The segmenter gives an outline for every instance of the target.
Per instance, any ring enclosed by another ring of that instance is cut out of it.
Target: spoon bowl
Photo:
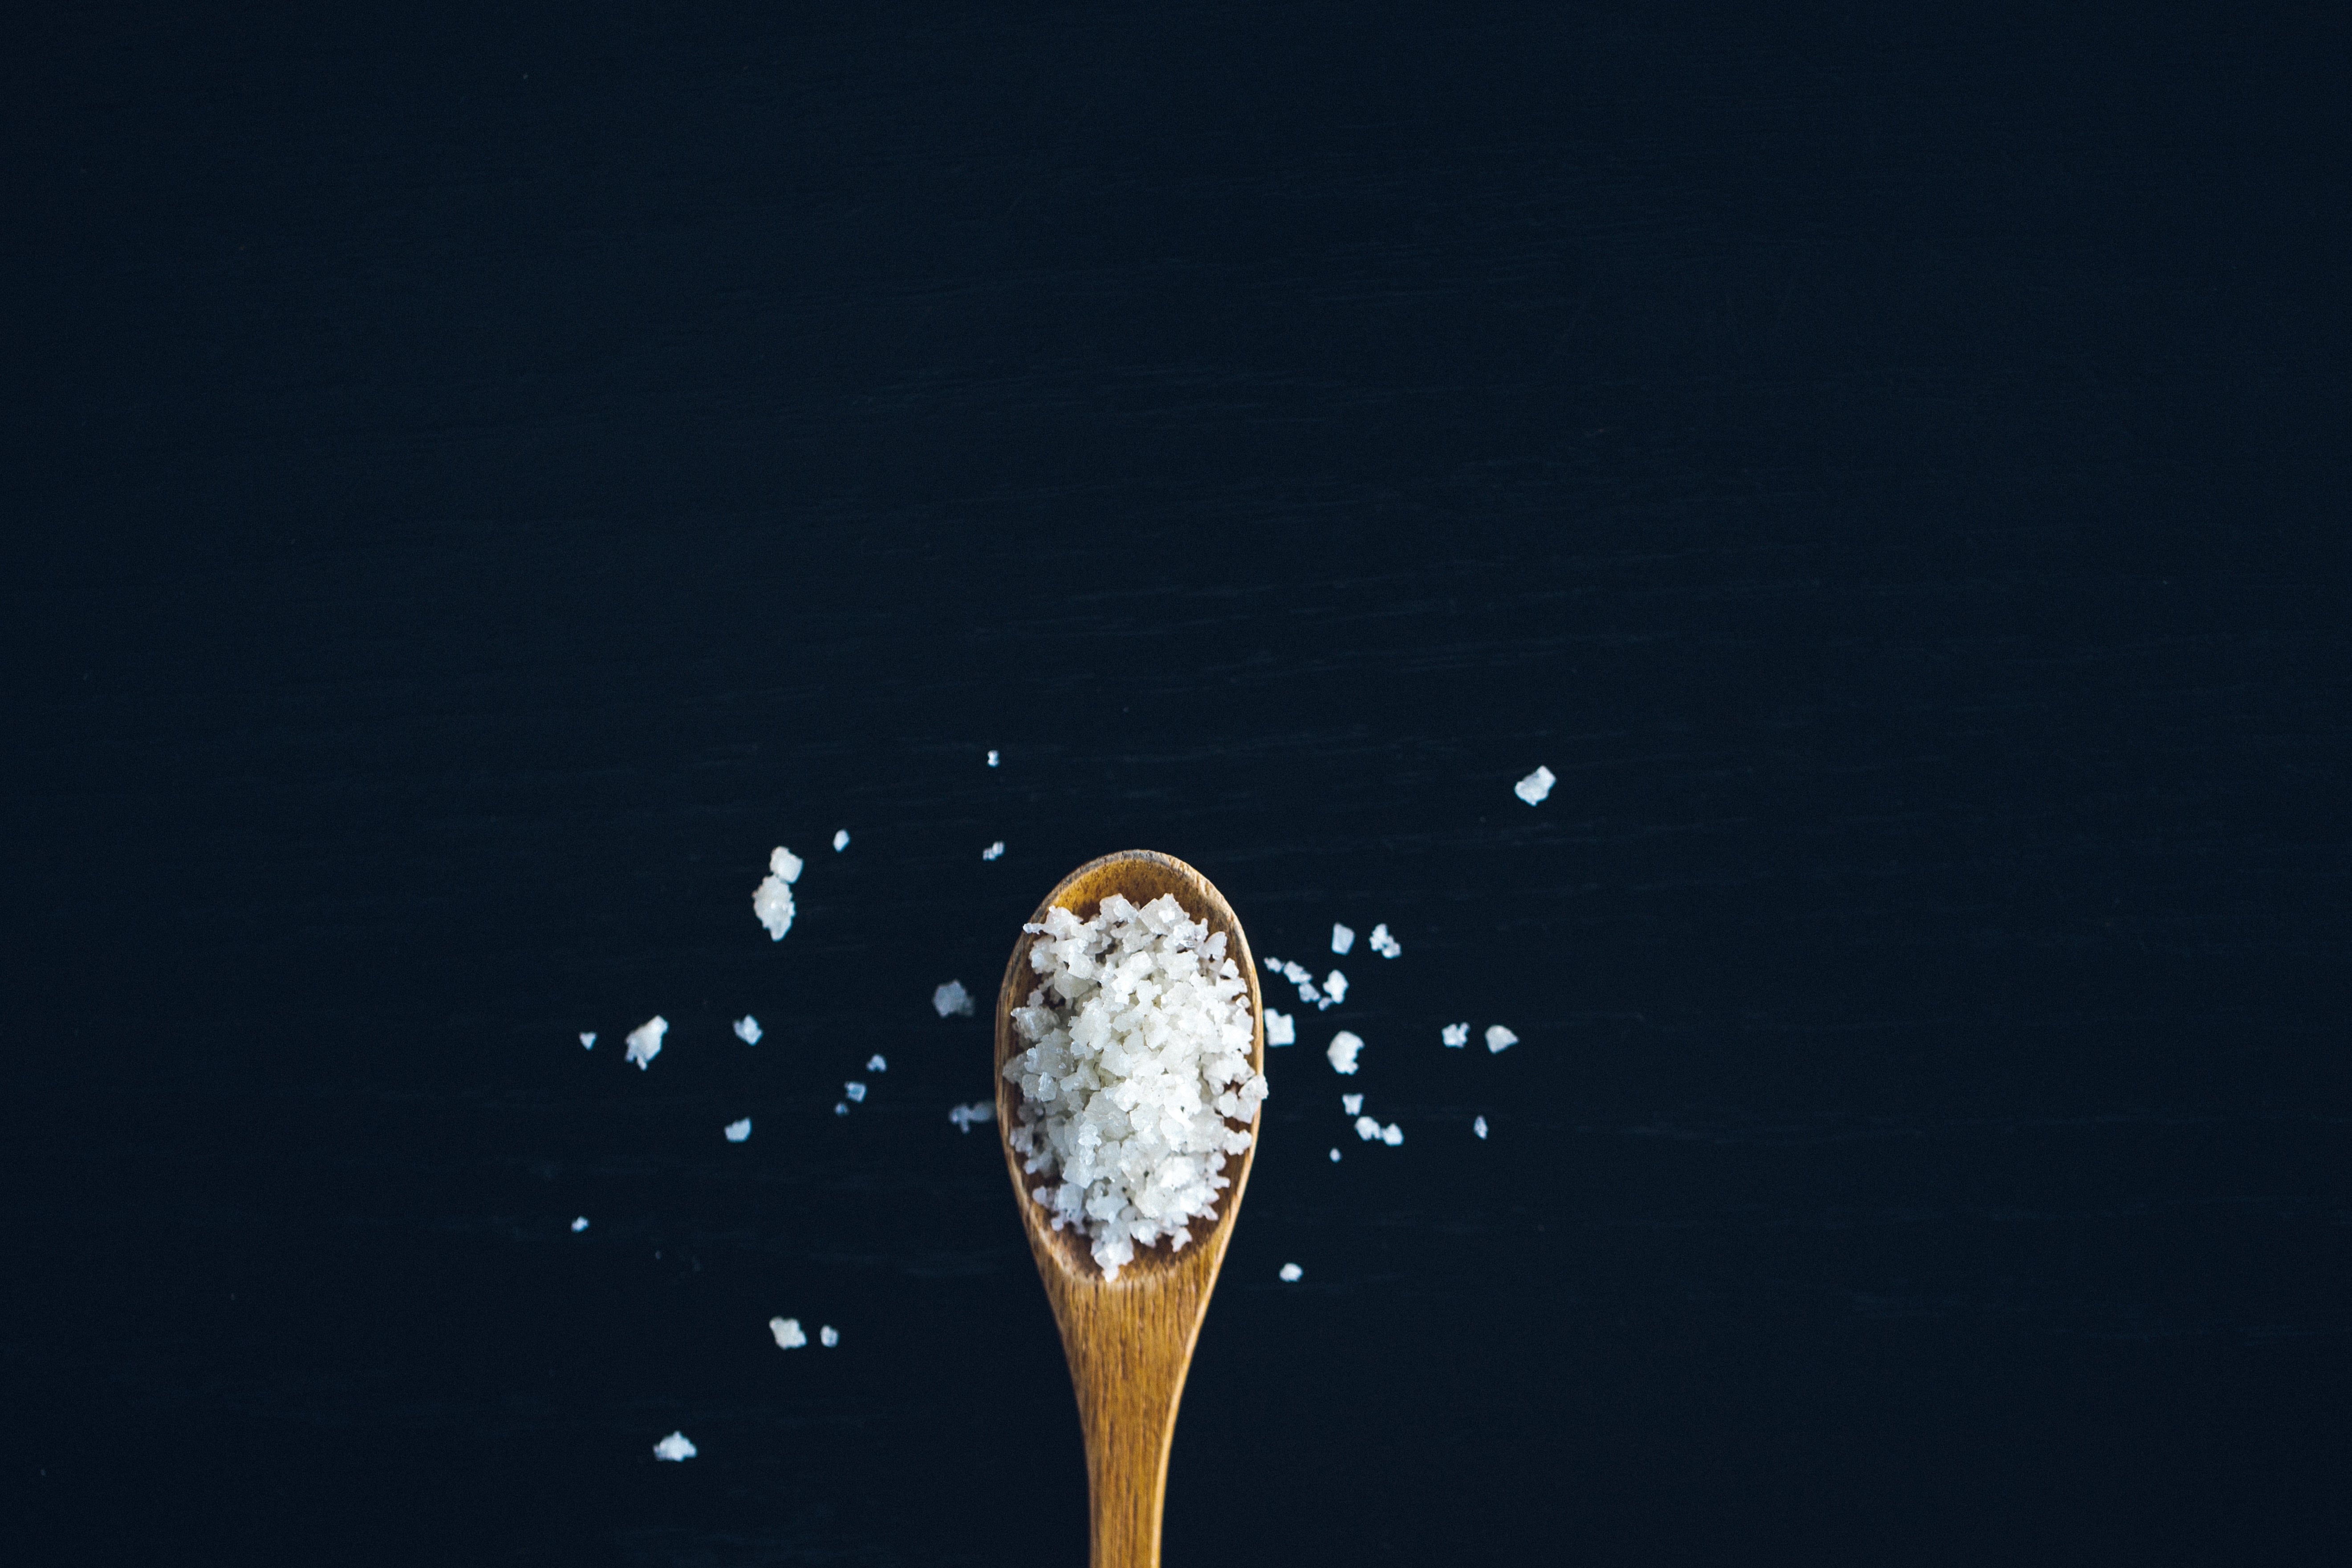
[[[1215,1215],[1192,1220],[1186,1246],[1177,1251],[1166,1241],[1138,1250],[1115,1279],[1106,1279],[1078,1228],[1053,1229],[1048,1213],[1029,1194],[1034,1177],[1008,1141],[1021,1105],[1020,1089],[1004,1077],[1004,1066],[1023,1048],[1011,1017],[1039,982],[1029,962],[1034,937],[1025,931],[1012,952],[996,1005],[994,1057],[997,1127],[1024,1227],[1063,1339],[1079,1408],[1088,1465],[1092,1568],[1156,1568],[1170,1451],[1181,1390],[1255,1153],[1260,1113],[1250,1120],[1251,1147],[1228,1160]],[[1238,919],[1213,884],[1181,859],[1139,849],[1091,860],[1062,879],[1030,919],[1035,924],[1057,905],[1087,921],[1113,893],[1139,905],[1171,893],[1189,917],[1226,936],[1226,952],[1244,978],[1253,1029],[1251,1069],[1263,1074],[1265,1052],[1262,1004],[1255,961]]]

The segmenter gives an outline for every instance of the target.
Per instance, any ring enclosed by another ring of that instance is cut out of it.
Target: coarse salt
[[[838,1345],[841,1336],[835,1329],[828,1325],[820,1329],[819,1342],[823,1348],[833,1348]]]
[[[1392,1122],[1381,1131],[1381,1141],[1387,1145],[1392,1147],[1401,1145],[1403,1141],[1403,1135],[1399,1125]]]
[[[1075,1225],[1089,1238],[1092,1257],[1108,1279],[1133,1260],[1137,1246],[1186,1245],[1191,1219],[1214,1215],[1227,1156],[1248,1150],[1253,1134],[1238,1126],[1254,1119],[1267,1086],[1248,1059],[1253,1034],[1246,982],[1227,954],[1227,936],[1192,918],[1171,894],[1139,907],[1114,893],[1088,921],[1058,906],[1024,930],[1034,937],[1029,962],[1041,981],[1011,1018],[1026,1047],[1003,1070],[1021,1092],[1019,1121],[1008,1138],[1028,1172],[1050,1178],[1030,1189],[1057,1229]]]
[[[1303,1269],[1295,1263],[1286,1263],[1279,1268],[1278,1277],[1285,1283],[1297,1282],[1303,1276]]]
[[[654,1445],[654,1451],[658,1460],[681,1462],[697,1456],[697,1447],[679,1431],[675,1431]]]
[[[961,1132],[968,1134],[973,1125],[992,1123],[994,1120],[994,1108],[991,1101],[982,1100],[952,1107],[948,1117]]]
[[[1482,1114],[1474,1119],[1473,1129],[1475,1135],[1482,1141],[1488,1137],[1488,1124]]]
[[[852,1080],[845,1083],[845,1094],[851,1102],[862,1103],[866,1095],[867,1087],[864,1082]]]
[[[851,841],[851,837],[847,829],[836,829],[832,841],[833,849],[837,853],[845,850]]]
[[[1519,1037],[1511,1030],[1502,1025],[1493,1025],[1485,1031],[1484,1038],[1490,1053],[1499,1053],[1518,1041]]]
[[[1290,1016],[1268,1008],[1263,1014],[1266,1045],[1270,1047],[1290,1046],[1296,1042],[1295,1023]]]
[[[990,750],[986,755],[986,765],[992,768],[998,766],[1000,754],[997,750]]]
[[[594,1031],[582,1032],[579,1036],[580,1042],[584,1048],[592,1048],[598,1036]]]
[[[993,861],[1002,858],[1005,852],[1005,843],[998,839],[982,852],[981,857],[984,861]]]
[[[1361,1093],[1342,1095],[1341,1101],[1345,1113],[1352,1117],[1360,1114],[1364,1097]]]
[[[877,1053],[871,1057],[866,1066],[866,1070],[872,1072],[883,1072],[887,1070],[887,1061],[881,1054]]]
[[[1361,1038],[1351,1032],[1343,1030],[1335,1035],[1325,1052],[1334,1070],[1343,1075],[1352,1075],[1357,1071],[1358,1057],[1364,1044]]]
[[[778,847],[772,851],[769,875],[757,886],[753,900],[755,915],[774,941],[781,941],[788,931],[795,915],[791,886],[802,872],[803,862],[784,847]]]
[[[590,1227],[590,1222],[585,1215],[575,1218],[570,1228],[575,1235],[583,1232]]]
[[[1330,945],[1331,951],[1335,954],[1345,955],[1351,950],[1356,934],[1352,928],[1336,921],[1332,928]]]
[[[1336,1147],[1332,1147],[1329,1152],[1330,1162],[1339,1163],[1342,1157],[1340,1150]]]
[[[809,1342],[797,1319],[780,1317],[771,1318],[768,1325],[778,1347],[786,1350],[804,1347]]]
[[[1322,987],[1327,995],[1318,1001],[1318,1011],[1343,1002],[1349,986],[1349,982],[1343,972],[1334,969],[1325,978]]]
[[[1470,1026],[1467,1022],[1444,1025],[1442,1030],[1442,1042],[1445,1047],[1458,1048],[1465,1046],[1468,1040]]]
[[[1360,1115],[1354,1121],[1353,1127],[1360,1139],[1368,1142],[1381,1138],[1382,1131],[1381,1124],[1374,1119],[1367,1115]]]
[[[744,1118],[730,1123],[722,1130],[728,1142],[740,1143],[747,1141],[752,1130],[751,1119]]]
[[[1385,923],[1377,924],[1368,941],[1371,949],[1385,959],[1393,959],[1399,956],[1402,951],[1401,945],[1390,931]]]
[[[1528,805],[1533,806],[1545,800],[1557,781],[1554,775],[1547,766],[1538,765],[1535,771],[1514,784],[1513,793]]]
[[[951,1016],[971,1016],[974,1011],[974,1001],[960,981],[952,980],[934,989],[932,1003],[939,1016],[945,1018]]]
[[[747,1044],[756,1045],[762,1037],[763,1032],[755,1016],[748,1015],[733,1023],[733,1032]]]
[[[656,1016],[626,1036],[625,1059],[635,1064],[643,1070],[649,1067],[650,1061],[662,1051],[664,1037],[669,1026],[662,1016]]]

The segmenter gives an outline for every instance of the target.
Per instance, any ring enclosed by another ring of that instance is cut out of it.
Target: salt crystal
[[[1539,765],[1534,772],[1518,781],[1513,787],[1513,793],[1529,805],[1534,806],[1545,799],[1557,781],[1555,775],[1545,766]]]
[[[595,1032],[582,1032],[578,1037],[582,1045],[585,1048],[592,1048],[597,1037]]]
[[[1335,969],[1325,977],[1323,988],[1328,999],[1318,1004],[1319,1008],[1343,1002],[1349,986],[1349,981],[1342,972]]]
[[[680,1432],[675,1431],[653,1446],[656,1459],[669,1461],[683,1461],[697,1456],[697,1447]]]
[[[663,1039],[669,1026],[663,1017],[657,1016],[626,1036],[625,1060],[635,1063],[644,1071],[663,1047]]]
[[[1490,1053],[1499,1053],[1518,1041],[1518,1037],[1507,1027],[1498,1025],[1489,1026],[1485,1032],[1485,1040]]]
[[[1360,1114],[1364,1097],[1360,1093],[1342,1095],[1341,1100],[1344,1112],[1351,1117]]]
[[[986,765],[992,768],[999,765],[999,752],[995,750],[990,750],[987,753]]]
[[[1370,1116],[1358,1116],[1353,1123],[1354,1129],[1360,1140],[1369,1142],[1381,1137],[1381,1125]]]
[[[1482,1114],[1474,1119],[1473,1129],[1475,1135],[1482,1140],[1487,1139],[1488,1133],[1488,1124]]]
[[[870,1058],[866,1066],[866,1070],[872,1072],[883,1072],[887,1070],[887,1059],[878,1053]]]
[[[590,1222],[586,1216],[579,1216],[572,1223],[571,1229],[575,1234],[583,1232],[590,1226]]]
[[[1334,1146],[1329,1152],[1329,1158],[1334,1163],[1339,1162],[1342,1157],[1340,1150]]]
[[[1284,1283],[1296,1282],[1303,1277],[1303,1269],[1295,1263],[1285,1263],[1278,1271],[1278,1277]]]
[[[771,1318],[768,1325],[778,1347],[786,1350],[804,1347],[807,1343],[807,1338],[797,1319],[780,1317]]]
[[[994,1120],[994,1110],[992,1102],[982,1100],[965,1105],[959,1105],[951,1109],[949,1117],[961,1131],[968,1134],[973,1125],[992,1123]]]
[[[1376,925],[1369,940],[1370,947],[1385,959],[1393,959],[1399,956],[1402,951],[1401,945],[1383,922]]]
[[[1358,1055],[1364,1044],[1360,1037],[1351,1032],[1342,1030],[1335,1036],[1327,1049],[1327,1057],[1335,1071],[1344,1075],[1352,1075],[1357,1071]]]
[[[862,1082],[854,1080],[845,1083],[845,1092],[850,1101],[862,1103],[866,1095],[866,1085]]]
[[[1295,1043],[1295,1025],[1292,1016],[1269,1008],[1264,1014],[1265,1042],[1269,1047],[1288,1046]]]
[[[751,1120],[745,1118],[731,1122],[724,1128],[724,1135],[729,1142],[740,1143],[746,1141],[751,1134],[752,1126]]]
[[[932,1003],[940,1017],[944,1018],[952,1016],[971,1016],[975,1009],[973,1000],[960,981],[952,980],[934,989]]]
[[[833,849],[837,853],[845,850],[851,840],[851,837],[847,829],[836,829],[832,841]]]
[[[1296,984],[1304,984],[1311,983],[1311,973],[1294,962],[1285,962],[1280,966],[1280,972],[1286,979]]]
[[[1266,956],[1262,961],[1265,968],[1270,972],[1282,973],[1285,967],[1284,962],[1271,956]]]
[[[792,926],[794,915],[794,906],[790,886],[801,873],[803,863],[787,848],[779,846],[772,852],[770,875],[758,885],[753,899],[755,915],[775,941],[781,941]]]
[[[1464,1022],[1444,1026],[1442,1032],[1442,1043],[1448,1047],[1461,1047],[1466,1045],[1469,1034],[1469,1023]]]
[[[846,1116],[849,1109],[845,1102],[837,1102],[834,1110],[835,1113],[838,1116]]]
[[[733,1023],[733,1029],[739,1037],[748,1044],[756,1045],[762,1037],[763,1032],[755,1016],[748,1015]]]
[[[1381,1132],[1381,1141],[1386,1144],[1392,1147],[1401,1145],[1403,1141],[1403,1135],[1399,1125],[1391,1122]]]
[[[985,861],[993,861],[1003,857],[1005,852],[1005,842],[1000,839],[994,842],[982,852],[981,858]]]
[[[824,1348],[834,1348],[839,1343],[840,1336],[837,1331],[830,1326],[823,1326],[820,1331],[820,1344]]]
[[[1330,945],[1333,953],[1344,955],[1349,952],[1354,942],[1355,933],[1352,929],[1342,923],[1335,922],[1332,928]]]

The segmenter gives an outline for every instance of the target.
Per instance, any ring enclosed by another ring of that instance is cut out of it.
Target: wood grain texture
[[[1028,960],[1033,938],[1024,931],[1010,957],[995,1011],[995,1091],[999,1137],[1028,1238],[1062,1335],[1077,1400],[1087,1458],[1092,1568],[1156,1568],[1172,1435],[1183,1384],[1255,1155],[1260,1116],[1251,1120],[1252,1146],[1224,1167],[1231,1180],[1213,1221],[1194,1220],[1186,1247],[1141,1248],[1116,1279],[1107,1279],[1076,1230],[1055,1231],[1030,1190],[1043,1176],[1029,1175],[1007,1140],[1019,1106],[1019,1091],[1003,1071],[1018,1047],[1010,1015],[1037,984]],[[1227,951],[1246,980],[1253,1030],[1251,1066],[1265,1071],[1263,1016],[1255,961],[1238,919],[1214,886],[1189,865],[1166,855],[1139,849],[1097,858],[1071,872],[1040,902],[1032,924],[1058,904],[1088,920],[1113,892],[1139,904],[1172,893],[1191,916],[1226,934]]]

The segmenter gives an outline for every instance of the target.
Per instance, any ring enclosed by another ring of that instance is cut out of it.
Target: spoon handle
[[[1180,1275],[1159,1289],[1128,1292],[1102,1287],[1075,1291],[1063,1317],[1064,1339],[1079,1407],[1088,1468],[1092,1568],[1159,1568],[1160,1531],[1171,1449],[1179,1404],[1207,1296]]]

